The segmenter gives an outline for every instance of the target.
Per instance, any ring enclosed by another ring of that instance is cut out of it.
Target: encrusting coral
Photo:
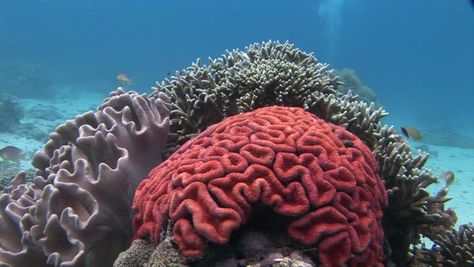
[[[231,233],[245,223],[251,215],[253,205],[260,204],[273,210],[280,215],[293,218],[288,227],[289,236],[303,244],[317,247],[321,266],[339,266],[343,264],[358,264],[383,266],[383,231],[381,223],[382,210],[387,204],[386,191],[377,173],[377,164],[370,150],[360,139],[342,128],[321,120],[299,108],[269,107],[231,117],[211,127],[184,145],[157,168],[153,169],[137,189],[133,206],[137,214],[134,221],[137,238],[148,238],[159,244],[161,227],[170,220],[173,224],[174,236],[181,251],[185,256],[192,257],[200,256],[206,249],[206,240],[218,244],[228,243]]]
[[[130,247],[127,251],[121,253],[114,263],[114,266],[120,266],[137,267],[144,266],[148,261],[155,248],[156,247],[154,243],[146,240],[140,239],[136,239],[138,240],[133,241]]]
[[[37,153],[32,161],[37,170],[37,174],[32,183],[26,183],[24,173],[18,174],[4,194],[0,195],[0,263],[5,266],[111,266],[120,251],[129,246],[132,233],[131,224],[131,204],[135,188],[152,166],[159,164],[167,136],[169,107],[167,96],[161,96],[152,101],[143,95],[119,90],[114,92],[104,102],[97,112],[88,112],[58,127],[45,147],[44,152]]]

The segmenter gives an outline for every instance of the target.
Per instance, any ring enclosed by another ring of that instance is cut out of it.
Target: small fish
[[[421,140],[421,135],[419,131],[417,129],[408,127],[401,127],[401,130],[404,136],[406,136],[408,138],[412,138],[416,140]]]
[[[123,84],[127,85],[131,85],[132,84],[132,80],[128,77],[128,75],[124,73],[119,73],[121,74],[118,74],[116,78],[117,78],[117,80]]]
[[[0,150],[0,157],[5,160],[13,161],[17,162],[21,160],[23,155],[23,150],[14,146],[7,146],[1,149]]]
[[[455,175],[453,171],[449,170],[445,172],[440,176],[445,180],[446,184],[446,186],[447,186],[451,185],[454,181],[455,179]]]

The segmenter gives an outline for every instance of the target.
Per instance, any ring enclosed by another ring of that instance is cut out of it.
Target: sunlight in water
[[[340,38],[340,30],[342,23],[342,9],[344,4],[344,0],[326,0],[319,5],[318,10],[318,15],[324,18],[326,25],[325,32],[328,43],[329,43],[330,51],[336,51]]]

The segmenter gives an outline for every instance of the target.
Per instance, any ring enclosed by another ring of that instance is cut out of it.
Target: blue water
[[[23,62],[44,66],[55,84],[77,86],[79,94],[91,91],[108,91],[117,86],[116,75],[121,72],[127,73],[134,81],[133,89],[148,93],[155,80],[161,80],[168,74],[185,67],[197,58],[217,57],[227,49],[242,48],[251,43],[269,40],[289,40],[305,51],[314,52],[317,58],[335,68],[354,68],[364,83],[375,91],[381,102],[395,119],[422,127],[443,122],[466,132],[474,128],[474,9],[468,0],[440,1],[423,0],[411,1],[387,0],[383,1],[373,0],[279,1],[272,0],[202,1],[111,1],[19,0],[13,1],[1,0],[0,5],[0,64],[8,62]]]
[[[320,62],[328,63],[335,69],[351,68],[355,70],[364,84],[374,90],[381,105],[391,114],[387,122],[397,126],[406,125],[420,129],[427,129],[437,126],[449,127],[474,139],[474,5],[468,0],[256,0],[213,1],[169,0],[0,0],[0,66],[7,64],[23,64],[40,67],[52,82],[54,88],[59,88],[58,98],[65,94],[74,96],[100,93],[104,96],[119,85],[116,75],[124,72],[133,79],[133,85],[126,88],[149,93],[153,85],[178,70],[185,68],[198,58],[218,57],[228,49],[243,49],[251,43],[271,40],[290,41],[305,52],[313,52]],[[460,209],[458,223],[474,222],[474,210],[472,203],[474,176],[474,150],[468,150],[430,146],[433,156],[425,166],[438,175],[449,169],[456,173],[456,181],[449,194],[456,197],[448,205]],[[13,129],[8,133],[2,132],[2,117],[0,113],[0,149],[6,145],[26,146],[20,138],[11,138],[11,133],[20,137]],[[71,118],[61,105],[57,104],[56,114]],[[35,132],[41,126],[32,122],[30,132]],[[2,88],[0,68],[0,93],[13,88]],[[44,109],[49,110],[48,106],[59,102],[49,102]],[[45,132],[36,139],[47,138]],[[414,147],[421,144],[410,140]],[[437,189],[430,189],[434,195]],[[53,121],[58,118],[46,118]]]

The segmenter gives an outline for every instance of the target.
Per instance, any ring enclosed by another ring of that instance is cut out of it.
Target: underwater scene
[[[219,267],[454,266],[474,266],[474,50],[474,1],[319,0],[161,1],[137,0],[121,1],[0,0],[0,267],[166,267]]]

